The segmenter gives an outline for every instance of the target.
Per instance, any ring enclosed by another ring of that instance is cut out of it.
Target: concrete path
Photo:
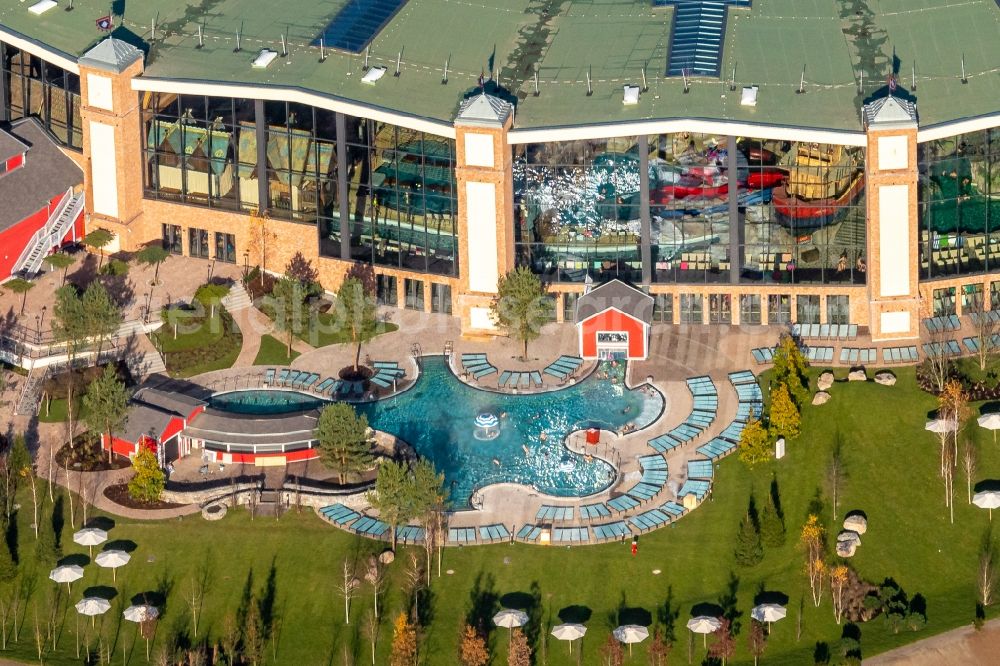
[[[865,665],[878,666],[971,666],[977,664],[998,663],[997,651],[1000,646],[1000,619],[995,619],[986,623],[982,631],[976,631],[971,625],[957,628],[864,660]]]

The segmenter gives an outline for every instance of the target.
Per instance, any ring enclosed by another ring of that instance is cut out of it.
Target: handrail
[[[35,232],[29,241],[25,245],[15,264],[16,272],[24,269],[23,264],[26,260],[34,248],[45,236],[49,235],[54,224],[70,204],[73,199],[73,195],[72,188],[68,188],[56,209],[48,218],[45,224]]]

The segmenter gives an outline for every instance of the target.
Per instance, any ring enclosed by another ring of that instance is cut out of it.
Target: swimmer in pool
[[[495,458],[493,458],[492,461],[495,465],[500,466],[501,464],[499,459]]]
[[[622,410],[622,414],[628,414],[631,410],[631,405],[627,406]]]
[[[539,436],[540,440],[542,441],[546,441],[547,439],[547,433],[544,431],[542,431]]]

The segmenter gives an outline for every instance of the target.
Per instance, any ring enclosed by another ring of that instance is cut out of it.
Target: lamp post
[[[249,250],[245,250],[243,254],[244,262],[244,267],[243,276],[245,282],[249,275]]]

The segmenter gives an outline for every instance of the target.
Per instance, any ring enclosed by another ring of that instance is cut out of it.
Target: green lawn
[[[986,512],[965,504],[965,480],[957,476],[955,524],[949,523],[938,473],[937,441],[922,428],[936,401],[916,389],[912,369],[898,369],[899,382],[894,388],[868,383],[835,383],[829,404],[805,409],[802,435],[789,444],[787,458],[747,471],[733,455],[719,465],[713,499],[671,527],[640,537],[638,557],[631,557],[628,544],[570,548],[512,545],[446,549],[442,567],[455,573],[434,579],[430,604],[432,620],[422,636],[422,664],[454,665],[459,631],[473,605],[489,615],[504,597],[515,605],[531,602],[543,636],[559,619],[560,610],[572,606],[589,616],[580,664],[598,664],[598,647],[619,621],[658,620],[666,603],[677,614],[677,642],[669,663],[687,663],[689,635],[684,626],[695,603],[716,602],[732,591],[739,614],[737,664],[752,663],[746,645],[749,611],[759,590],[781,592],[789,596],[789,617],[774,626],[763,664],[811,664],[817,640],[835,644],[843,628],[835,624],[827,592],[819,609],[812,606],[796,536],[810,502],[822,484],[834,437],[841,437],[849,476],[842,495],[841,513],[858,508],[868,513],[869,530],[851,564],[870,582],[892,577],[910,594],[926,597],[928,625],[923,631],[891,633],[881,617],[861,626],[861,647],[865,657],[973,620],[978,543],[988,524]],[[351,625],[343,625],[343,603],[335,589],[345,557],[353,562],[384,545],[356,538],[322,523],[309,512],[253,521],[241,510],[214,524],[193,516],[182,521],[149,522],[118,519],[111,537],[138,543],[132,562],[119,572],[120,599],[145,590],[168,589],[165,614],[157,630],[154,648],[178,636],[190,638],[190,620],[182,594],[195,568],[207,561],[213,573],[201,629],[215,641],[220,635],[224,613],[237,609],[252,569],[251,590],[263,591],[273,565],[277,630],[265,664],[342,664],[345,648],[360,665],[370,658],[362,620],[371,604],[371,589],[363,583],[353,603]],[[732,549],[738,525],[752,492],[761,499],[774,477],[778,482],[788,533],[786,546],[766,552],[763,562],[750,570],[735,567]],[[32,601],[41,605],[55,588],[31,561],[30,496],[22,495],[19,519],[24,571],[38,580]],[[136,638],[135,625],[118,623],[120,604],[104,620],[106,632],[117,635],[115,663],[121,663],[123,642],[131,650],[128,663],[145,664],[142,643],[129,647]],[[972,426],[967,432],[979,449],[979,479],[1000,478],[1000,454],[989,433]],[[45,657],[48,664],[75,664],[75,615],[59,611],[59,653]],[[402,584],[408,549],[400,549],[382,604],[390,614],[403,607]],[[29,608],[19,642],[4,655],[37,661]],[[546,643],[548,665],[576,665],[565,644],[552,639]],[[108,573],[88,565],[86,581],[74,585],[71,602],[78,600],[85,584],[111,585]],[[387,663],[390,629],[388,616],[380,627],[377,664]],[[505,664],[506,630],[493,631],[494,664]],[[638,645],[629,664],[645,664],[645,646]],[[704,657],[700,636],[693,644],[694,664]],[[794,639],[799,606],[803,604],[801,640]],[[828,503],[822,519],[832,522]],[[69,544],[66,552],[86,552]]]
[[[238,357],[242,344],[242,337],[239,328],[225,309],[218,305],[213,316],[200,316],[196,313],[172,312],[170,321],[153,334],[155,341],[163,352],[165,363],[170,374],[176,377],[188,377],[210,371],[231,367]],[[177,337],[173,336],[175,320],[177,325]]]
[[[260,348],[254,361],[254,365],[287,365],[301,354],[293,349],[290,356],[286,355],[287,349],[287,344],[270,335],[262,335]]]
[[[47,413],[45,401],[42,402],[38,417],[39,422],[48,423],[65,422],[68,417],[67,409],[69,401],[65,398],[50,400]],[[74,401],[75,405],[74,418],[78,420],[84,418],[85,412],[83,405],[82,393],[79,393],[77,397]]]
[[[350,331],[340,325],[337,320],[335,312],[315,312],[307,309],[303,314],[304,321],[300,321],[294,328],[295,334],[298,338],[314,347],[321,347],[333,344],[351,343]],[[372,327],[364,332],[363,341],[367,341],[379,335],[398,330],[398,325],[387,321],[379,321]],[[274,309],[266,304],[261,306],[261,311],[267,316],[274,320]]]

